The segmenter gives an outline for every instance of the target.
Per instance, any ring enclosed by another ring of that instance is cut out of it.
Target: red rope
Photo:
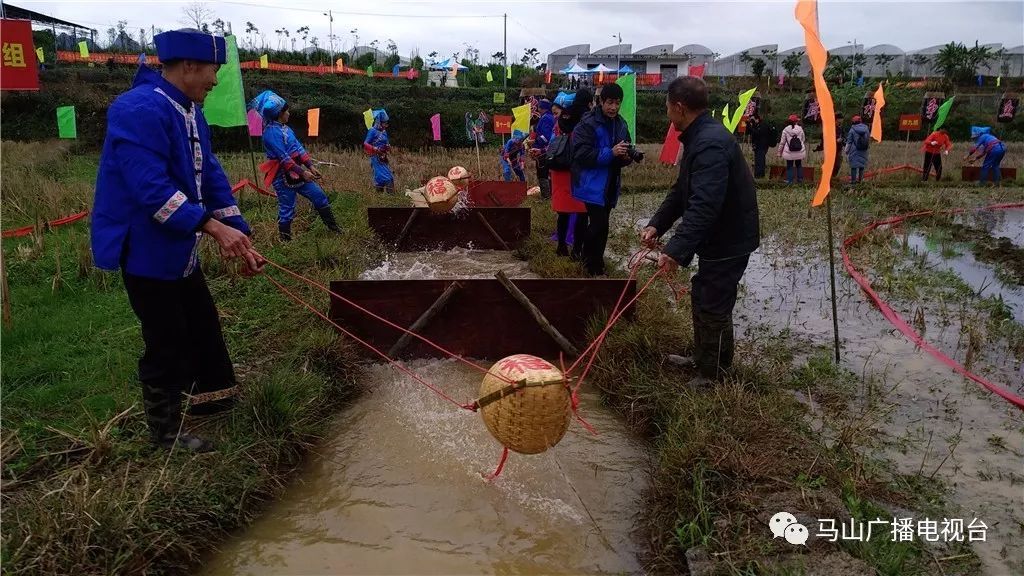
[[[841,254],[848,273],[875,304],[889,322],[908,338],[942,363],[963,376],[979,384],[1019,408],[1024,410],[1024,398],[973,373],[930,344],[893,310],[891,306],[872,289],[870,281],[854,266],[847,249],[867,234],[880,226],[899,223],[907,219],[927,215],[947,213],[961,213],[968,210],[963,208],[939,211],[925,211],[892,217],[872,222],[864,228],[845,239],[841,248]],[[975,209],[974,211],[1024,208],[1024,203],[992,205]]]
[[[507,446],[503,446],[503,450],[498,464],[495,470],[491,473],[484,476],[487,481],[491,481],[497,478],[501,473],[503,469],[509,454],[509,450]]]
[[[461,408],[472,411],[476,411],[476,407],[471,403],[463,404],[450,397],[437,387],[425,381],[412,371],[397,362],[367,342],[359,338],[335,322],[311,305],[293,293],[272,277],[267,276],[268,280],[297,303],[304,306],[348,336],[380,356],[399,370],[436,393],[442,398]]]

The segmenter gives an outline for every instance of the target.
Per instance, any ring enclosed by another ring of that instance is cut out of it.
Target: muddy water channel
[[[636,522],[650,467],[647,449],[590,391],[581,395],[581,413],[600,431],[596,437],[574,423],[558,446],[534,457],[512,454],[500,478],[488,484],[480,475],[494,470],[501,446],[489,435],[479,415],[456,408],[387,365],[371,365],[365,372],[363,396],[343,413],[296,483],[248,530],[223,546],[204,573],[211,576],[261,574],[335,574],[640,573]],[[456,250],[445,252],[397,254],[362,279],[390,279],[491,277],[500,268],[511,278],[529,277],[524,264],[501,252]],[[459,401],[475,398],[483,375],[453,360],[409,361],[409,367]]]
[[[987,525],[986,541],[972,544],[988,575],[1024,574],[1024,546],[1019,545],[1024,522],[1024,422],[1021,411],[972,382],[961,377],[909,341],[885,320],[843,269],[837,253],[838,318],[842,350],[842,366],[863,377],[859,400],[869,408],[863,426],[871,428],[872,451],[899,473],[941,479],[948,488],[946,518],[965,518],[964,526],[976,517]],[[736,308],[737,339],[762,339],[767,335],[785,333],[793,342],[832,347],[832,324],[827,253],[804,246],[793,246],[774,238],[765,238],[760,249],[751,257]],[[958,317],[963,303],[927,300],[901,302],[879,291],[908,322],[919,309],[926,324],[924,337],[959,363],[966,362],[965,340]],[[1001,295],[1021,323],[1018,299],[1020,287],[998,284],[993,270],[963,254],[945,258],[927,249],[922,240],[920,247],[933,266],[963,272],[965,281],[990,295]],[[976,356],[972,371],[1019,394],[1024,393],[1024,364],[1000,342],[987,342]],[[645,196],[632,209],[627,201],[618,218],[622,227],[643,227],[663,197]],[[1016,209],[987,220],[997,235],[1016,236],[1022,211]],[[824,442],[834,442],[834,435],[811,402],[812,420]],[[821,221],[795,223],[824,228]],[[893,250],[900,250],[900,241],[894,241]],[[906,258],[917,257],[909,249]]]

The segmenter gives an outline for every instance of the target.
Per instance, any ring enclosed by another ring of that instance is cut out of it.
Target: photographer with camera
[[[679,176],[660,207],[640,234],[641,242],[648,248],[656,247],[658,238],[670,230],[677,219],[682,221],[662,251],[657,265],[671,274],[680,266],[689,266],[695,255],[699,256],[697,273],[692,277],[691,300],[694,339],[693,358],[670,355],[668,360],[674,364],[695,366],[700,374],[689,384],[698,385],[709,383],[731,366],[734,346],[732,313],[737,297],[738,284],[743,275],[751,253],[759,246],[759,216],[754,179],[739,144],[728,130],[707,112],[708,90],[702,78],[681,77],[670,83],[666,105],[668,117],[680,134],[684,153],[679,165]]]
[[[573,133],[572,156],[572,196],[586,205],[589,221],[584,246],[584,256],[587,272],[592,276],[605,275],[604,256],[609,230],[610,211],[616,206],[621,188],[621,168],[643,160],[643,154],[632,146],[628,127],[624,119],[618,114],[623,96],[623,89],[616,84],[608,84],[602,87],[596,108],[584,116]]]

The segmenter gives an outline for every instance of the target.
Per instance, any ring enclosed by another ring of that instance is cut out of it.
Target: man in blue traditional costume
[[[280,96],[267,89],[251,101],[249,107],[261,115],[264,121],[262,139],[268,160],[260,166],[266,175],[265,183],[272,184],[277,194],[279,209],[278,227],[281,241],[292,240],[292,223],[295,213],[296,194],[300,194],[309,200],[327,227],[333,232],[340,233],[328,199],[321,187],[315,181],[322,176],[314,165],[312,159],[288,125],[289,111],[287,102]]]
[[[526,182],[526,177],[524,171],[524,162],[526,151],[526,139],[527,135],[517,129],[513,131],[510,139],[505,144],[501,151],[500,161],[503,177],[506,182],[512,181],[514,172],[516,178],[520,181]]]
[[[230,182],[211,150],[210,129],[199,106],[217,82],[216,73],[225,60],[225,39],[191,29],[160,33],[153,38],[163,67],[162,74],[143,65],[135,77],[132,88],[118,97],[107,111],[108,126],[98,172],[92,220],[91,241],[95,264],[103,270],[121,270],[130,305],[140,321],[145,350],[138,364],[145,410],[153,442],[168,449],[176,445],[199,452],[214,449],[209,441],[184,431],[182,425],[182,403],[187,397],[190,414],[207,414],[232,407],[237,394],[236,382],[215,306],[198,261],[199,244],[204,234],[212,235],[225,259],[240,258],[246,274],[260,273],[265,261],[255,252],[248,236],[250,229],[232,196]]]
[[[390,167],[388,156],[390,149],[388,134],[389,117],[385,110],[381,109],[372,111],[373,123],[364,140],[364,150],[371,158],[371,163],[374,185],[378,192],[384,192],[393,193],[395,190],[394,177]]]

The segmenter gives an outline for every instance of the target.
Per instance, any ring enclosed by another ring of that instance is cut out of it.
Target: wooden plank
[[[963,181],[975,182],[979,181],[981,166],[962,166],[961,171],[961,177]],[[1001,178],[1004,180],[1016,180],[1017,172],[1016,168],[1008,167],[1001,167]],[[991,170],[987,180],[991,182]]]
[[[454,294],[461,286],[458,281],[453,281],[438,298],[408,329],[411,333],[419,334],[439,312],[443,309]],[[409,333],[404,333],[395,344],[388,352],[388,356],[395,357],[414,337]]]
[[[573,357],[579,356],[579,352],[546,318],[539,310],[516,286],[500,269],[495,275],[496,278],[517,301],[521,304],[544,331],[546,333],[553,338],[566,353]]]
[[[367,218],[370,227],[384,243],[391,245],[399,238],[413,211],[419,212],[414,225],[408,229],[399,249],[400,251],[445,250],[455,247],[472,247],[478,249],[506,250],[515,248],[522,244],[529,235],[531,223],[529,208],[470,208],[443,214],[433,213],[427,208],[397,207],[367,207]],[[493,229],[493,234],[477,215],[481,214]],[[494,234],[505,241],[501,243]]]
[[[786,176],[786,166],[770,165],[769,168],[769,178],[773,180],[776,179],[785,180]],[[804,182],[814,183],[815,168],[806,166],[802,166],[803,178]]]
[[[518,207],[525,201],[527,189],[527,182],[483,181],[470,181],[468,188],[468,201],[471,206],[478,207]]]
[[[536,355],[557,363],[561,348],[522,308],[496,279],[460,279],[459,297],[451,299],[444,308],[419,334],[457,354],[475,358],[499,359],[512,354],[524,353]],[[566,339],[579,349],[585,348],[588,322],[595,315],[604,323],[623,289],[626,279],[515,279],[516,286]],[[409,326],[446,290],[452,280],[354,280],[331,282],[331,290],[400,326]],[[390,349],[404,333],[386,325],[332,297],[329,315],[333,320],[379,349]],[[444,355],[415,338],[399,355],[405,358],[438,358]],[[626,301],[636,294],[636,282],[632,280],[627,288]],[[631,307],[624,315],[624,320],[632,319],[634,311]]]

